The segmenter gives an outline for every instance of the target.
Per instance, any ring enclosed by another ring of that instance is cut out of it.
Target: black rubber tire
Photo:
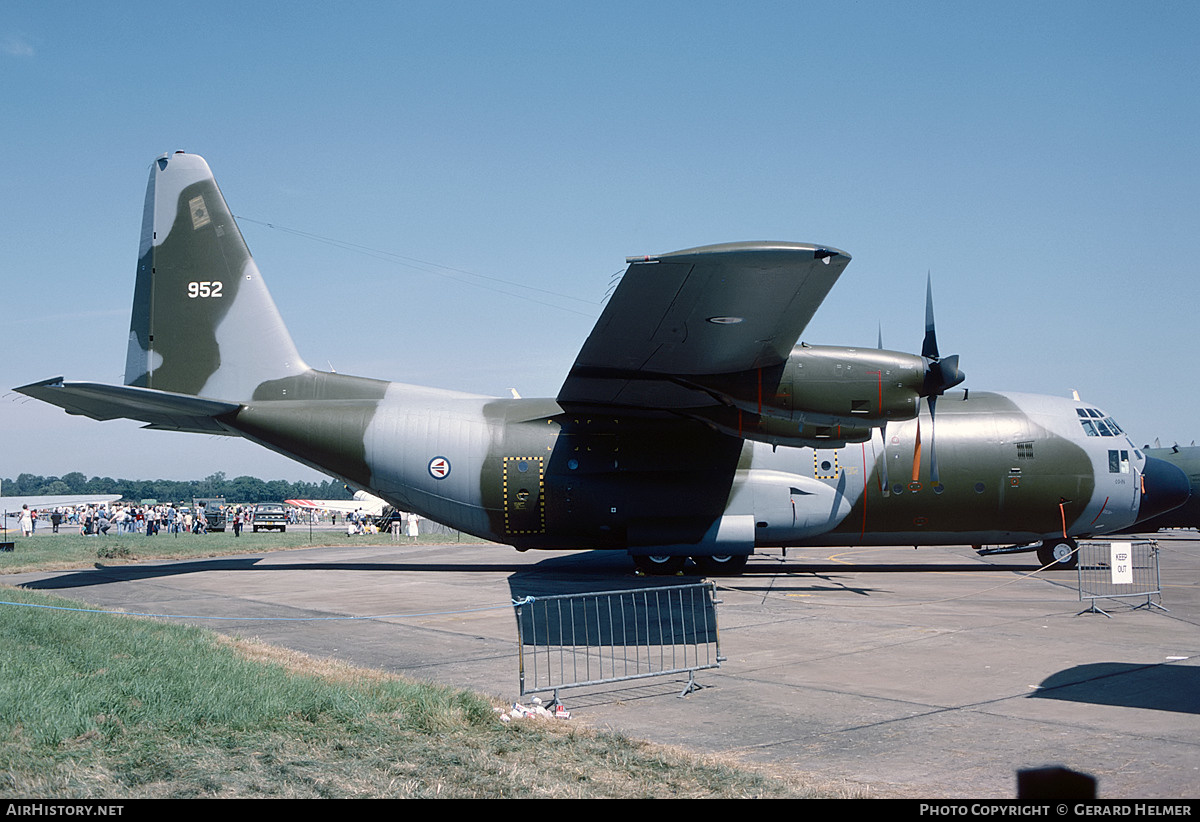
[[[1076,569],[1078,562],[1077,544],[1074,540],[1062,538],[1044,541],[1037,549],[1038,562],[1043,566],[1050,566],[1049,570],[1072,570]]]
[[[734,576],[742,574],[748,562],[748,555],[725,555],[723,556],[696,556],[692,558],[704,574],[711,576]]]
[[[683,570],[687,560],[686,556],[660,556],[636,555],[632,558],[637,569],[647,575],[664,576],[677,574]]]

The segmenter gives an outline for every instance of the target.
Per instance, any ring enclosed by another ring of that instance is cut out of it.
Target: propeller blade
[[[940,477],[936,454],[936,398],[952,387],[964,381],[965,376],[959,368],[959,355],[940,356],[936,339],[931,274],[927,274],[926,315],[925,335],[922,346],[922,356],[928,361],[921,393],[927,400],[930,418],[929,446],[930,458],[930,479],[933,486],[940,486]],[[914,483],[919,471],[920,433],[918,413],[918,430],[914,466]]]
[[[916,434],[914,444],[913,464],[911,482],[916,484],[919,480],[922,441],[921,443],[921,434],[920,419],[918,414]]]
[[[935,417],[936,395],[930,395],[927,399],[930,415],[930,443],[929,447],[930,455],[930,477],[931,483],[935,486],[940,485],[940,481],[937,461],[936,456],[936,428]]]
[[[927,273],[927,289],[925,335],[922,346],[921,356],[935,360],[939,359],[936,337],[932,294],[931,275]]]
[[[882,448],[882,455],[880,469],[881,490],[885,493],[890,492],[890,485],[888,477],[887,468],[888,458],[887,447],[886,420],[880,426],[883,447]]]
[[[936,454],[936,425],[935,421],[936,397],[931,395],[927,399],[930,415],[929,446],[930,476],[931,484],[935,486],[940,485],[940,476]],[[920,418],[918,414],[913,459],[912,480],[913,484],[919,482],[921,458],[923,445]]]
[[[923,341],[921,355],[928,360],[921,395],[928,397],[941,394],[948,389],[962,382],[965,378],[958,365],[959,360],[958,355],[940,356],[937,343],[932,294],[931,276],[927,274],[927,290],[925,336]]]

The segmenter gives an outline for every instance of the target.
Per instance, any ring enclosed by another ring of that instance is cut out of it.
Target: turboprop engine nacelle
[[[885,350],[803,345],[796,346],[784,364],[731,378],[704,380],[706,389],[719,395],[728,404],[722,409],[708,409],[696,415],[730,434],[777,444],[834,447],[870,439],[871,431],[889,422],[913,419],[918,414],[920,399],[948,388],[964,379],[955,361],[940,362],[923,356]]]
[[[778,401],[771,406],[814,424],[822,417],[835,424],[877,427],[887,422],[912,419],[917,415],[920,398],[929,394],[929,374],[936,365],[926,357],[894,351],[826,346],[810,346],[802,344],[793,349],[781,376],[777,393]],[[960,373],[954,384],[963,379]]]

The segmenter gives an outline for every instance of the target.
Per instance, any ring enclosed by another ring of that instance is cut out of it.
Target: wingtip
[[[21,394],[31,395],[30,390],[49,387],[54,388],[59,388],[64,385],[64,376],[57,376],[11,389]]]
[[[827,264],[836,259],[848,261],[852,258],[849,253],[827,245],[786,241],[768,241],[744,241],[714,244],[684,249],[667,253],[648,255],[636,255],[626,257],[626,264],[645,263],[694,257],[709,257],[721,255],[760,254],[810,254]]]

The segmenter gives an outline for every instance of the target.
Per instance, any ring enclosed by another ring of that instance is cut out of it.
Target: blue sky
[[[1200,297],[1194,240],[1199,228],[1200,4],[1193,2],[701,3],[65,3],[10,0],[0,7],[0,277],[7,300],[0,389],[51,377],[121,381],[142,205],[150,161],[179,148],[207,157],[304,357],[317,368],[498,395],[553,396],[600,310],[602,297],[627,256],[751,238],[819,242],[846,250],[855,258],[803,337],[813,343],[874,346],[879,325],[889,348],[916,351],[921,346],[926,272],[933,274],[940,348],[961,354],[968,387],[1069,395],[1073,388],[1114,415],[1139,443],[1200,438],[1200,380],[1193,320]],[[141,431],[136,423],[83,421],[14,394],[0,394],[0,474],[193,478],[216,472],[313,479],[315,472],[238,440]]]

